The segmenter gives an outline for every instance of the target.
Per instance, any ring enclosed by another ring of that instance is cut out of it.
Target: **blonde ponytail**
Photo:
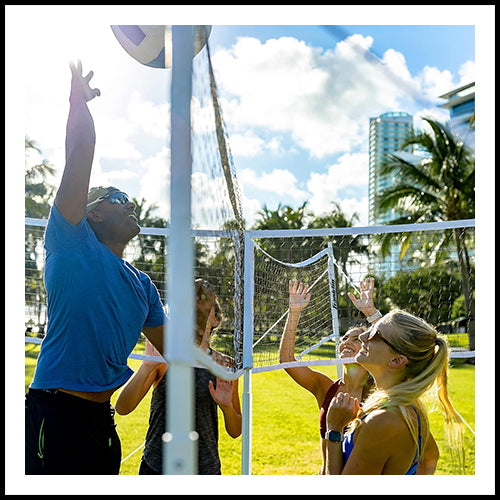
[[[463,436],[464,430],[463,419],[454,407],[449,397],[448,390],[448,362],[446,362],[438,374],[436,379],[437,395],[439,403],[444,415],[445,421],[445,432],[453,458],[463,475],[465,468],[465,454]],[[442,352],[444,356],[448,359],[448,348],[446,340],[437,336],[436,343],[438,348],[438,352]]]

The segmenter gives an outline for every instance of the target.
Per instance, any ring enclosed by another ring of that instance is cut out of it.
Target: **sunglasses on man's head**
[[[120,204],[124,205],[130,201],[127,194],[123,192],[117,191],[113,192],[103,196],[102,200],[106,199],[112,204]]]

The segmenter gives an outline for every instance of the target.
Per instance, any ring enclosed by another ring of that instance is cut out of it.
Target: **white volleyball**
[[[172,31],[172,26],[166,25],[110,25],[115,36],[126,52],[139,62],[147,66],[159,68],[167,68],[171,67],[172,59],[171,35]],[[195,25],[194,50],[194,56],[202,49],[206,42],[211,31],[211,26]]]

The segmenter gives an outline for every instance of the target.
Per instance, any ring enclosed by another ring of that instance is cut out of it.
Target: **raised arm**
[[[308,287],[296,281],[289,281],[289,307],[288,314],[282,338],[280,344],[279,356],[282,363],[295,361],[294,353],[295,347],[295,336],[302,309],[304,309],[308,304],[311,297],[311,293],[308,293]]]
[[[308,292],[308,287],[296,281],[289,281],[289,310],[282,338],[280,344],[279,354],[281,363],[292,362],[296,360],[294,355],[296,331],[302,310],[308,305],[312,294]],[[318,403],[318,408],[323,403],[325,396],[333,381],[329,377],[306,366],[293,367],[285,368],[285,371],[300,385],[313,394],[316,398]]]
[[[70,98],[70,107],[66,131],[66,162],[61,182],[55,198],[55,203],[62,216],[71,223],[75,225],[79,223],[85,215],[90,176],[94,153],[95,143],[95,130],[93,120],[86,102],[101,94],[99,89],[90,89],[89,82],[93,75],[93,71],[89,72],[85,78],[82,74],[82,65],[80,60],[77,65],[70,63],[72,76]]]
[[[360,294],[358,298],[352,293],[348,292],[348,295],[354,306],[368,318],[377,312],[373,302],[374,278],[369,277],[364,280],[365,281],[360,283]]]

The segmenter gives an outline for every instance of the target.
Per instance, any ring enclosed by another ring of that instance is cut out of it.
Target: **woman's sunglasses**
[[[400,353],[398,349],[387,340],[383,337],[379,330],[373,327],[369,329],[368,341],[372,340],[376,337],[380,339],[381,340],[393,350],[398,353]]]

